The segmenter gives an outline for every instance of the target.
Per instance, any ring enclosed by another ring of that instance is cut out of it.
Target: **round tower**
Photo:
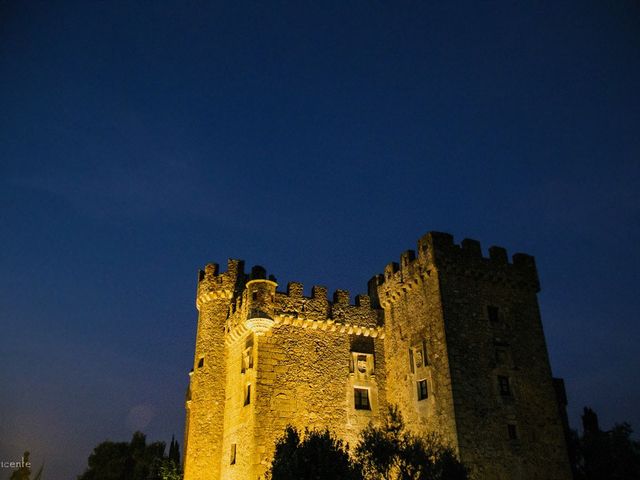
[[[274,277],[266,278],[266,272],[264,268],[260,266],[256,266],[252,268],[251,279],[245,286],[245,300],[247,307],[247,317],[245,321],[245,326],[257,335],[262,335],[271,328],[274,323],[274,303],[277,284]]]

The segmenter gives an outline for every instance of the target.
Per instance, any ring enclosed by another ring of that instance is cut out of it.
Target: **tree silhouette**
[[[376,427],[370,424],[362,431],[360,441],[355,450],[356,460],[362,467],[366,480],[467,480],[469,476],[469,471],[458,459],[453,449],[445,444],[439,436],[434,433],[421,436],[413,434],[407,431],[401,414],[396,406],[391,406],[382,426]]]
[[[88,468],[83,474],[79,476],[77,480],[181,480],[179,447],[177,442],[172,438],[169,455],[165,457],[165,442],[154,442],[147,445],[145,435],[140,432],[135,432],[130,442],[116,442],[106,441],[99,444],[93,451],[88,460]]]
[[[377,427],[370,424],[363,430],[353,458],[349,454],[348,448],[328,431],[306,430],[303,439],[296,428],[288,426],[276,445],[274,457],[266,479],[273,480],[469,480],[469,471],[458,459],[453,449],[443,443],[441,438],[434,434],[419,436],[407,431],[401,415],[396,407],[391,407],[382,426]]]
[[[272,480],[361,480],[362,478],[359,467],[351,461],[348,450],[341,440],[334,438],[329,431],[306,430],[303,440],[295,427],[288,426],[283,437],[277,442],[271,468],[266,477]]]
[[[583,426],[583,434],[581,438],[574,434],[573,439],[573,448],[576,453],[577,461],[575,468],[577,480],[636,480],[640,478],[640,443],[630,438],[633,431],[628,423],[617,424],[609,431],[600,430],[597,414],[591,409],[585,407],[582,418]]]

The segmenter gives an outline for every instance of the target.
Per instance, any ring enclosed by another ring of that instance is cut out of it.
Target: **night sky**
[[[584,405],[593,406],[605,427],[624,419],[640,430],[639,342],[640,338],[640,7],[637,2],[450,2],[257,2],[222,6],[199,1],[43,2],[14,0],[0,2],[0,460],[14,460],[28,448],[37,466],[44,460],[47,480],[67,480],[83,472],[90,450],[103,439],[126,440],[138,428],[154,440],[183,439],[184,397],[192,364],[197,314],[194,306],[197,271],[207,262],[225,263],[230,256],[265,266],[285,289],[287,281],[304,281],[306,294],[315,283],[362,293],[368,280],[430,229],[481,240],[485,253],[492,244],[536,255],[542,286],[540,304],[554,375],[566,378],[573,427]]]

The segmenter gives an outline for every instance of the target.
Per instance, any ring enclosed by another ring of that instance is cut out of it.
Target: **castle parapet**
[[[205,266],[204,270],[199,270],[199,278],[196,297],[196,304],[197,308],[209,301],[219,299],[231,300],[240,287],[241,283],[244,279],[244,261],[235,259],[229,259],[227,263],[227,271],[219,273],[219,265],[215,263],[210,263]]]
[[[533,257],[517,252],[510,263],[506,249],[491,245],[488,258],[483,256],[480,242],[472,239],[463,239],[459,245],[454,243],[453,235],[440,232],[430,232],[419,239],[417,245],[417,257],[414,251],[408,250],[401,255],[399,264],[394,262],[387,264],[383,274],[374,276],[369,282],[368,290],[374,305],[382,304],[428,278],[433,270],[472,276],[479,278],[485,277],[497,282],[505,282],[517,287],[539,291],[539,281]]]

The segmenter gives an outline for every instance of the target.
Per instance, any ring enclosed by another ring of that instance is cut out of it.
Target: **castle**
[[[352,305],[348,291],[338,289],[329,302],[326,287],[314,286],[309,297],[303,294],[303,284],[290,282],[285,292],[277,290],[276,279],[259,266],[244,274],[242,260],[229,260],[226,272],[220,272],[217,264],[208,264],[199,276],[196,305],[199,312],[194,364],[186,401],[184,480],[260,480],[271,463],[275,443],[289,423],[300,428],[327,428],[354,446],[360,431],[370,422],[378,422],[386,413],[388,404],[398,405],[409,428],[416,432],[438,431],[482,480],[546,479],[567,480],[571,477],[565,439],[562,395],[552,377],[537,300],[539,284],[534,257],[516,253],[510,262],[504,248],[490,247],[488,259],[483,257],[479,241],[465,239],[458,246],[449,234],[431,232],[420,238],[416,251],[403,252],[398,263],[390,263],[368,282],[368,295],[357,295]]]

